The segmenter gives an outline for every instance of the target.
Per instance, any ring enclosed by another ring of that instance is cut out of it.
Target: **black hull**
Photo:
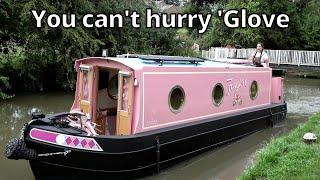
[[[101,176],[118,176],[137,175],[155,172],[172,164],[204,151],[238,139],[277,123],[286,117],[286,104],[280,104],[252,110],[250,110],[214,119],[209,119],[204,121],[182,125],[130,136],[116,137],[95,137],[95,139],[100,145],[104,151],[102,152],[88,152],[90,151],[72,149],[72,152],[66,156],[60,155],[44,157],[29,162],[31,166],[34,174],[37,179],[48,179],[49,176],[55,178],[58,176],[69,178],[83,178]],[[60,152],[70,148],[62,147],[36,141],[27,136],[25,139],[28,147],[34,149],[39,153]],[[59,129],[46,125],[29,125],[28,130],[35,127],[52,131],[61,132]]]

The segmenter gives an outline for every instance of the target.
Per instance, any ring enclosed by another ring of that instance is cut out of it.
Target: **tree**
[[[6,83],[9,79],[15,90],[19,89],[36,91],[55,88],[62,88],[66,90],[73,90],[75,82],[75,75],[73,67],[74,60],[89,56],[100,56],[102,49],[108,49],[111,56],[124,53],[171,54],[178,41],[174,37],[177,30],[164,28],[154,29],[145,27],[145,10],[147,7],[144,0],[129,1],[107,0],[96,1],[84,0],[64,1],[44,0],[40,1],[36,0],[23,1],[7,0],[2,0],[0,6],[0,29],[0,44],[7,44],[4,42],[12,42],[16,43],[15,49],[20,49],[24,56],[14,60],[6,61],[4,66],[0,67],[0,73],[1,81]],[[94,14],[101,13],[107,14],[114,13],[123,13],[127,9],[131,11],[137,11],[141,16],[141,28],[132,28],[131,23],[129,18],[125,18],[125,24],[123,28],[87,28],[78,23],[76,28],[65,28],[61,26],[56,28],[52,28],[47,25],[46,20],[47,16],[52,13],[60,15],[65,13],[70,14],[76,14],[77,22],[81,22],[82,17],[88,13]],[[36,28],[36,22],[30,11],[35,9],[38,13],[42,10],[46,10],[46,14],[43,19],[41,28]],[[15,57],[16,50],[12,50],[13,54],[10,58]],[[5,55],[2,51],[0,55]]]
[[[252,47],[259,41],[263,41],[267,48],[274,49],[305,49],[314,50],[319,49],[319,20],[319,1],[315,0],[308,1],[306,0],[297,1],[279,0],[275,1],[271,0],[248,0],[244,1],[240,0],[218,1],[197,1],[195,0],[191,2],[193,3],[186,6],[186,12],[199,13],[203,12],[202,7],[210,8],[211,12],[214,16],[212,20],[212,26],[203,36],[198,36],[199,42],[201,42],[201,47],[206,48],[213,46],[223,46],[227,44],[238,44],[243,46],[241,47]],[[232,9],[240,10],[242,8],[246,8],[249,13],[255,13],[259,14],[264,13],[268,15],[274,14],[278,15],[283,13],[288,15],[290,19],[289,26],[288,28],[278,28],[275,22],[272,28],[266,28],[262,26],[258,28],[229,28],[224,25],[223,19],[217,17],[217,9],[223,9],[224,11]],[[208,2],[212,2],[211,6],[207,4]]]
[[[320,5],[320,1],[316,0],[311,0],[307,5],[302,14],[303,14],[300,22],[302,25],[298,27],[301,33],[301,34],[300,38],[304,49],[311,50],[319,50],[320,48],[320,8],[319,10]]]

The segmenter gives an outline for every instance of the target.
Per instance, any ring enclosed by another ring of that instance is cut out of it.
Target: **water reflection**
[[[36,111],[40,111],[46,114],[50,114],[58,112],[68,111],[70,107],[73,100],[73,95],[69,95],[64,93],[49,93],[44,95],[21,94],[12,99],[10,99],[0,103],[0,154],[1,152],[0,161],[0,179],[15,179],[19,180],[24,179],[34,179],[30,168],[27,161],[21,161],[7,160],[3,155],[4,147],[8,140],[14,137],[18,137],[23,124],[29,121],[31,116],[32,112]]]
[[[233,179],[241,174],[245,167],[251,165],[254,159],[254,154],[256,150],[262,148],[270,139],[287,133],[300,124],[306,121],[308,116],[320,110],[320,80],[316,80],[292,78],[285,78],[285,94],[288,107],[288,115],[287,120],[271,128],[261,131],[238,141],[217,149],[209,151],[179,164],[156,175],[144,178],[145,179],[205,179]],[[73,101],[73,95],[62,93],[50,93],[42,95],[21,94],[12,99],[0,103],[0,153],[3,153],[4,147],[8,140],[19,135],[19,132],[24,123],[30,121],[30,115],[35,111],[40,111],[46,114],[50,114],[58,112],[68,111]],[[27,161],[19,161],[7,160],[1,154],[0,159],[0,179],[8,179],[19,180],[24,179],[29,180],[34,179],[30,168]]]

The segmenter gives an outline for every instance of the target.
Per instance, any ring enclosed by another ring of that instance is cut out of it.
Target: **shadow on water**
[[[269,142],[271,138],[280,136],[287,133],[302,123],[306,121],[308,116],[315,113],[320,110],[320,80],[289,78],[285,80],[285,93],[288,106],[288,115],[286,120],[272,128],[261,131],[235,142],[213,150],[204,153],[161,172],[160,174],[143,178],[153,180],[164,179],[234,179],[241,174],[246,167],[252,164],[255,152]],[[68,111],[73,101],[73,94],[55,93],[48,93],[43,95],[21,94],[12,99],[0,103],[0,153],[2,153],[0,157],[0,179],[25,180],[29,180],[34,179],[30,168],[27,161],[19,160],[21,161],[7,160],[3,155],[4,147],[10,138],[17,137],[21,128],[25,122],[29,121],[32,110],[40,109],[44,114]]]

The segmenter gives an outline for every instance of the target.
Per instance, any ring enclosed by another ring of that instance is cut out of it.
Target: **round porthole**
[[[115,100],[119,99],[118,98],[118,76],[117,74],[115,75],[109,80],[108,85],[108,93],[109,97]]]
[[[182,87],[180,86],[176,86],[172,88],[169,94],[169,106],[171,111],[175,113],[176,113],[180,112],[185,102],[185,93]]]
[[[254,81],[251,83],[250,90],[250,97],[252,100],[256,99],[256,98],[258,94],[258,85],[256,81]]]
[[[212,94],[213,104],[216,106],[220,106],[221,102],[222,103],[224,95],[224,89],[222,84],[220,83],[219,83],[215,85],[213,89]]]

